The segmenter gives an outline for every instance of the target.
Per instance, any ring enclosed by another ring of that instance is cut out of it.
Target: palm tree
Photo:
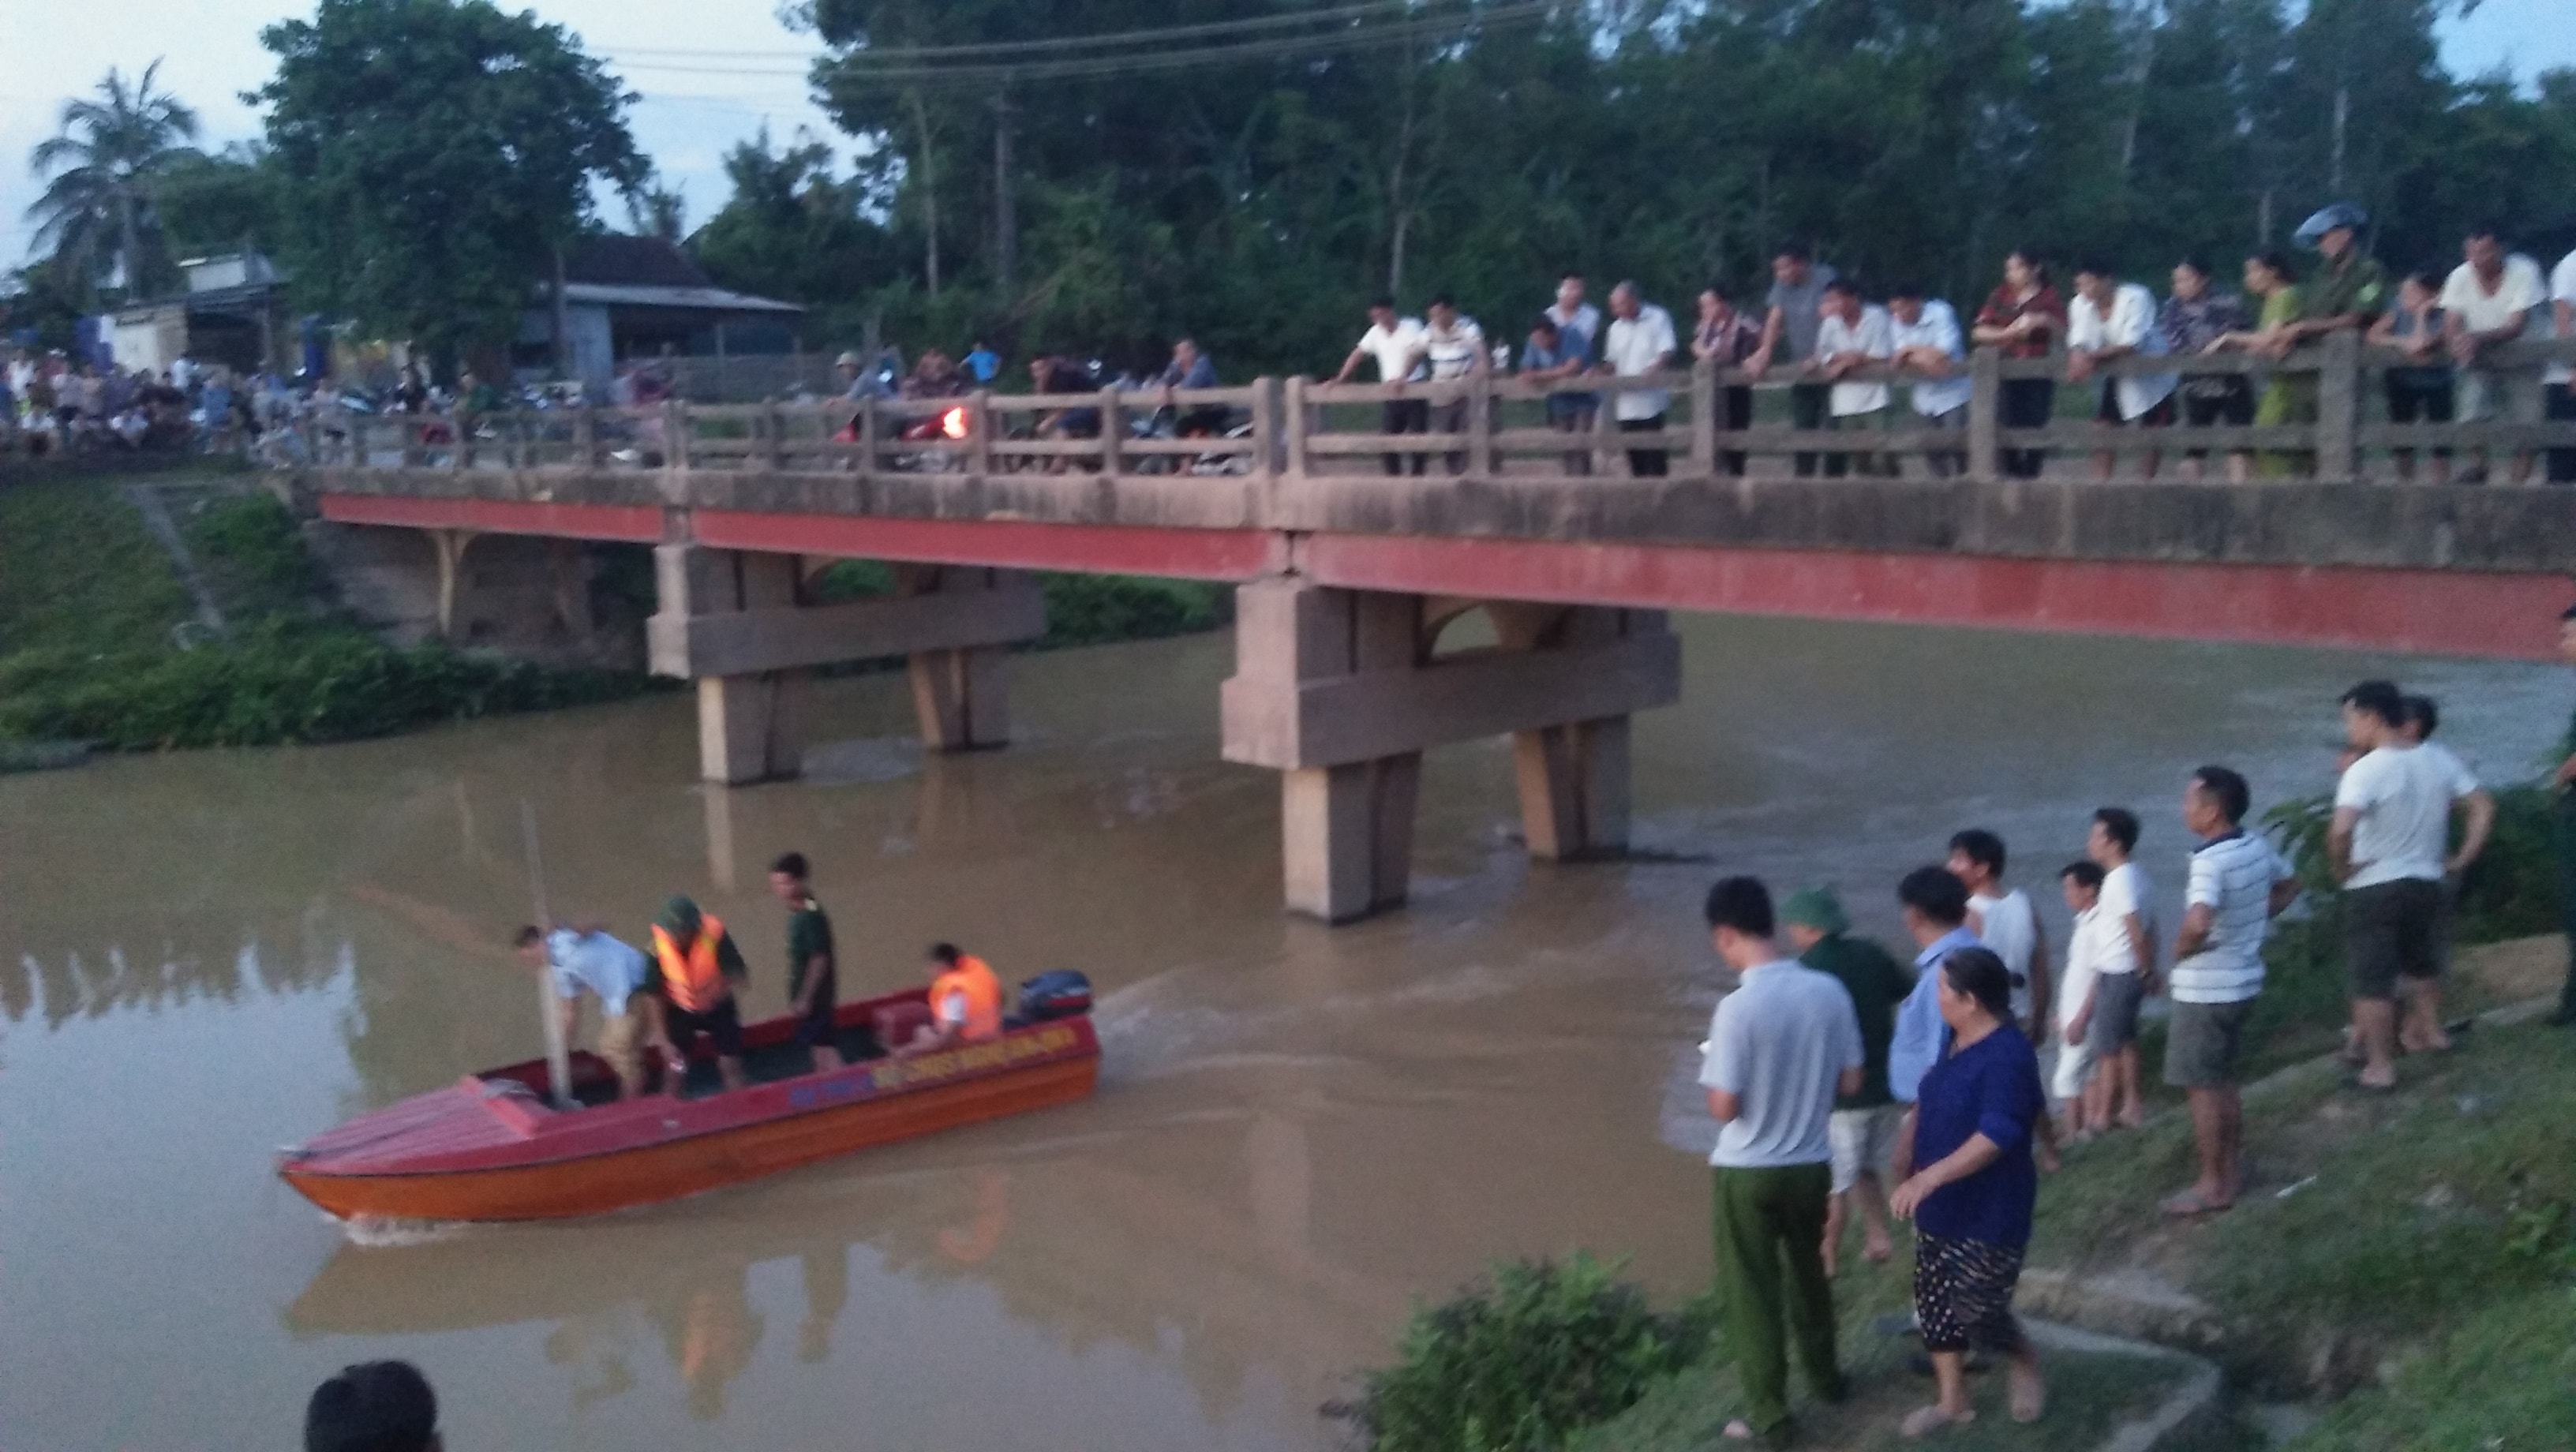
[[[127,298],[141,296],[158,272],[158,224],[150,206],[153,182],[199,133],[197,113],[173,96],[154,90],[158,59],[129,87],[119,70],[111,68],[94,96],[65,101],[57,134],[36,146],[29,156],[33,175],[52,179],[26,215],[39,223],[32,247],[70,265],[94,293],[103,253],[118,262]]]

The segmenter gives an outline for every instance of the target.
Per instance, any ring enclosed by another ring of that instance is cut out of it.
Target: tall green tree
[[[765,125],[754,139],[733,147],[723,161],[732,192],[725,206],[689,239],[692,251],[713,276],[731,288],[785,297],[822,309],[854,305],[893,271],[889,238],[866,214],[871,197],[864,176],[836,179],[832,148],[801,132],[794,143],[776,148]]]
[[[85,297],[94,302],[101,277],[113,271],[125,297],[145,296],[169,279],[169,261],[153,204],[154,185],[187,150],[200,129],[196,112],[156,86],[157,59],[129,84],[122,72],[111,68],[94,94],[65,101],[56,134],[34,147],[29,162],[35,175],[51,179],[27,215],[38,223],[32,246],[49,254],[80,283]]]
[[[595,179],[632,193],[649,173],[624,120],[633,97],[571,34],[528,13],[508,15],[486,0],[322,0],[312,20],[283,21],[262,30],[262,44],[278,57],[278,72],[254,97],[267,106],[266,139],[287,192],[281,258],[311,307],[341,314],[384,336],[414,339],[438,353],[508,341],[554,255],[590,223]]]

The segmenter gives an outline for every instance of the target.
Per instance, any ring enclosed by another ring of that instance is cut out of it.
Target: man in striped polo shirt
[[[2173,1003],[2165,1065],[2166,1082],[2187,1092],[2199,1161],[2199,1177],[2193,1186],[2160,1202],[2168,1215],[2191,1216],[2226,1210],[2241,1191],[2242,1124],[2236,1065],[2246,1021],[2265,978],[2261,953],[2270,920],[2287,907],[2299,891],[2294,870],[2266,838],[2243,829],[2251,794],[2243,776],[2223,766],[2205,766],[2194,773],[2182,802],[2185,825],[2203,840],[2190,857],[2185,916],[2175,940],[2175,961],[2170,980]]]

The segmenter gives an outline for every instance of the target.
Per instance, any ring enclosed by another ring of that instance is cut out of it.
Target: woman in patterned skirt
[[[1911,1160],[1920,1166],[1890,1196],[1894,1212],[1916,1222],[1916,1313],[1937,1378],[1938,1402],[1909,1414],[1901,1428],[1906,1437],[1921,1437],[1974,1419],[1964,1377],[1964,1356],[1972,1346],[2009,1358],[2010,1409],[2016,1421],[2035,1421],[2045,1406],[2037,1357],[2012,1315],[2011,1302],[2031,1228],[2037,1181],[2032,1148],[2033,1127],[2047,1108],[2034,1050],[2011,1015],[2011,978],[2000,958],[1983,948],[1960,948],[1941,960],[1938,1006],[1952,1036],[1948,1054],[1925,1075],[1920,1086]]]

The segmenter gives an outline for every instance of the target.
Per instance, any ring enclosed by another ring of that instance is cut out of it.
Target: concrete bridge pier
[[[1238,668],[1223,690],[1225,759],[1281,771],[1285,901],[1289,910],[1339,923],[1399,904],[1406,898],[1422,750],[1512,732],[1525,821],[1532,855],[1550,860],[1614,854],[1627,845],[1628,714],[1678,700],[1679,649],[1660,611],[1457,600],[1334,588],[1280,575],[1243,586],[1237,594]],[[1448,622],[1479,608],[1493,616],[1498,645],[1435,657],[1432,646]]]
[[[1006,645],[1044,633],[1044,601],[1034,577],[1014,570],[938,567],[904,572],[895,596],[824,605],[804,604],[805,559],[794,555],[667,544],[656,547],[658,610],[647,624],[654,673],[694,681],[697,685],[702,777],[711,783],[739,784],[795,775],[801,770],[803,697],[810,668],[839,661],[909,656],[925,743],[937,751],[999,745],[1007,738]]]

